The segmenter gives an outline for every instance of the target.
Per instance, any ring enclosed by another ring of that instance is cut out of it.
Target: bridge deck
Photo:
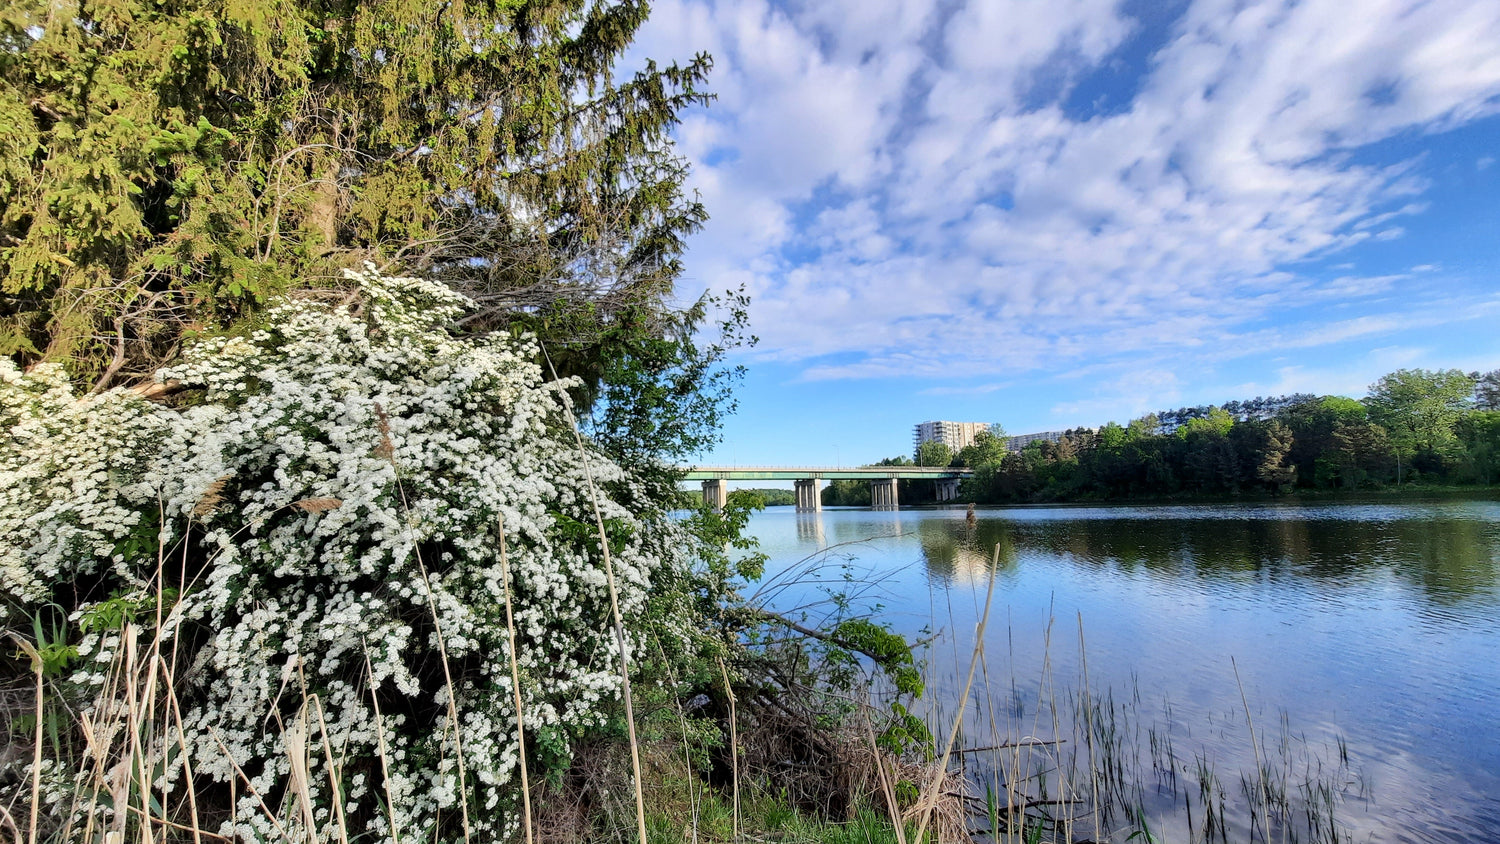
[[[863,479],[925,479],[934,480],[970,477],[974,471],[968,468],[901,466],[821,467],[782,467],[760,466],[732,467],[699,466],[688,468],[684,480],[796,480],[811,479],[834,480]]]

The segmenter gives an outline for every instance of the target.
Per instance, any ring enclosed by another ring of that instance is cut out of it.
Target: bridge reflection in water
[[[797,539],[801,542],[815,544],[818,549],[826,548],[828,544],[824,530],[821,512],[799,512],[796,517],[796,523]]]
[[[703,466],[686,468],[684,480],[702,480],[704,502],[721,509],[727,501],[727,480],[793,480],[796,493],[796,507],[799,512],[813,512],[821,510],[821,485],[823,480],[868,480],[871,485],[871,509],[892,510],[899,508],[898,481],[924,479],[934,481],[937,502],[956,501],[960,480],[973,475],[972,469],[953,467],[897,466],[829,467],[772,467],[768,466],[724,467]]]

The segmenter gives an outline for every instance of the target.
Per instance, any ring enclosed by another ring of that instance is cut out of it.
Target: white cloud
[[[807,379],[923,375],[957,377],[1069,366],[1190,346],[1211,349],[1246,338],[1315,341],[1258,327],[1294,307],[1364,304],[1366,312],[1341,316],[1324,337],[1374,336],[1409,304],[1383,298],[1411,280],[1400,277],[1313,279],[1295,267],[1363,242],[1402,236],[1396,220],[1426,213],[1419,161],[1375,165],[1350,153],[1398,133],[1440,131],[1500,112],[1500,4],[1470,0],[1365,0],[1354,15],[1342,0],[1254,3],[1196,0],[1173,26],[1140,80],[1128,80],[1122,109],[1080,118],[1065,99],[1140,29],[1112,0],[1067,0],[1039,9],[1029,0],[975,0],[956,9],[931,2],[716,3],[670,0],[657,4],[638,49],[643,55],[681,59],[701,48],[715,54],[717,104],[686,119],[677,136],[713,218],[688,255],[690,281],[713,288],[744,281],[755,297],[752,313],[764,358],[807,362]]]
[[[997,382],[960,386],[949,386],[928,388],[918,391],[917,395],[928,396],[973,396],[990,394],[1014,386],[1013,382]]]
[[[1083,424],[1095,426],[1114,421],[1124,424],[1130,420],[1175,405],[1181,398],[1178,375],[1173,371],[1158,369],[1129,369],[1111,378],[1100,379],[1093,398],[1060,403],[1051,408],[1054,418],[1064,420],[1084,420]],[[1070,421],[1065,424],[1075,425],[1080,423]]]

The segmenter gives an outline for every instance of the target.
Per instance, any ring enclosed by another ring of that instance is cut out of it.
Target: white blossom
[[[202,643],[180,688],[194,771],[227,782],[234,773],[218,741],[266,794],[288,775],[285,749],[267,714],[293,717],[307,696],[317,694],[332,744],[350,759],[345,811],[364,816],[388,840],[384,795],[389,788],[403,837],[431,840],[437,814],[450,817],[460,802],[454,741],[445,723],[449,693],[455,697],[471,812],[474,833],[487,840],[514,832],[514,771],[518,757],[503,591],[512,587],[526,721],[560,739],[603,723],[604,705],[620,692],[604,568],[593,525],[583,460],[601,488],[600,506],[616,540],[613,557],[622,613],[634,617],[646,607],[655,577],[686,566],[683,537],[661,513],[641,511],[632,480],[599,452],[579,453],[562,411],[567,383],[544,383],[533,340],[455,338],[446,328],[465,307],[465,299],[435,281],[381,276],[372,269],[348,275],[359,304],[296,298],[275,306],[257,332],[202,340],[156,378],[188,387],[187,399],[165,407],[122,389],[76,398],[62,369],[44,363],[24,373],[0,359],[0,419],[10,431],[0,454],[0,612],[24,614],[81,578],[104,585],[74,614],[75,622],[106,600],[150,595],[159,547],[188,541],[187,586],[172,617],[182,639]],[[84,639],[76,682],[100,682],[120,646],[117,631],[96,631]],[[378,752],[371,687],[380,693],[391,778],[382,784],[378,766],[360,765]],[[241,798],[236,823],[269,836],[272,831],[257,802]],[[502,575],[495,534],[504,516],[511,581]],[[436,662],[439,630],[457,686],[450,691]],[[320,811],[332,806],[325,776],[311,778]]]

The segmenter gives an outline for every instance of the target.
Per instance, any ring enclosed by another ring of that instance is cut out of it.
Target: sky
[[[1122,422],[1154,410],[1294,392],[1361,396],[1379,376],[1399,368],[1500,369],[1500,3],[1495,0],[1302,0],[1298,2],[1114,2],[1110,0],[808,0],[657,0],[624,66],[713,55],[713,104],[686,112],[674,138],[712,219],[689,240],[680,295],[745,287],[756,346],[732,357],[748,369],[721,444],[699,458],[700,465],[854,465],[912,452],[913,425],[928,420],[999,422],[1011,434]]]

